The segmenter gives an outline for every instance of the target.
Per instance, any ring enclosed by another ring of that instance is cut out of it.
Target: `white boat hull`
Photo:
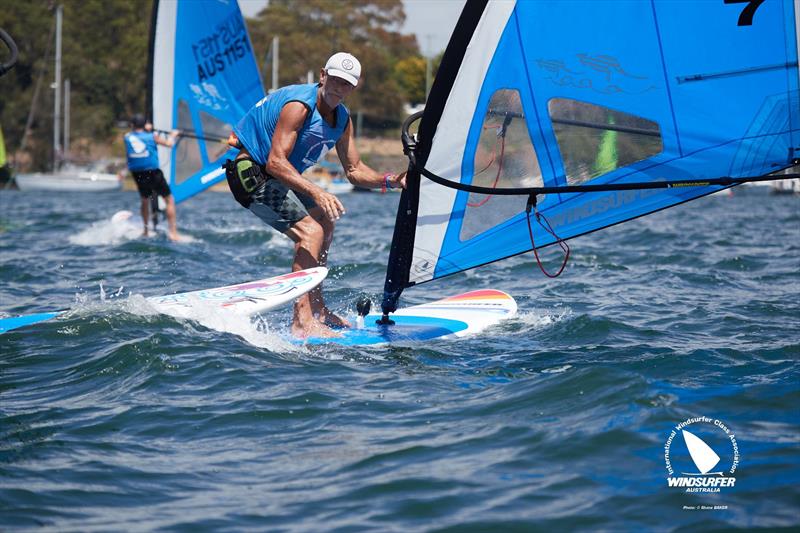
[[[341,194],[353,191],[354,187],[349,181],[343,180],[335,180],[331,181],[322,183],[322,188],[327,192],[334,194]]]
[[[16,184],[21,191],[38,191],[95,192],[121,190],[122,182],[116,174],[112,174],[87,171],[78,171],[74,172],[42,173],[19,174],[15,178]]]
[[[775,194],[800,194],[800,179],[784,179],[776,181],[772,182],[769,182],[771,186],[771,192]]]

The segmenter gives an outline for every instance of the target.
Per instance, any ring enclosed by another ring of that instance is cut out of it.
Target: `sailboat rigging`
[[[404,126],[402,139],[409,162],[408,187],[400,198],[381,307],[387,321],[405,288],[550,245],[664,209],[743,183],[787,178],[772,174],[800,163],[800,78],[798,74],[800,0],[783,0],[752,4],[750,16],[742,18],[742,6],[726,2],[677,3],[664,0],[619,3],[609,0],[578,2],[477,0],[466,4],[447,47],[422,117],[411,116]],[[417,135],[409,134],[411,123],[420,119]]]

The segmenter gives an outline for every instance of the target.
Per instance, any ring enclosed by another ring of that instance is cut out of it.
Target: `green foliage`
[[[412,56],[398,61],[395,65],[394,72],[398,84],[405,95],[409,103],[414,104],[424,103],[426,99],[426,59],[419,56]]]
[[[346,102],[355,116],[361,111],[366,127],[396,127],[402,119],[402,103],[419,100],[419,71],[412,67],[420,57],[416,37],[397,33],[405,18],[401,0],[272,0],[256,18],[247,21],[258,64],[262,62],[274,35],[280,36],[281,84],[304,83],[309,69],[318,80],[320,68],[334,51],[346,50],[356,55],[363,64],[362,85]],[[93,143],[109,145],[119,136],[114,124],[128,119],[134,112],[145,112],[148,53],[152,1],[146,0],[61,0],[63,7],[62,79],[71,81],[71,134],[73,153]],[[53,88],[55,0],[1,0],[0,26],[13,37],[20,49],[17,66],[0,79],[0,119],[10,157],[21,147],[38,79],[42,79],[24,155],[17,163],[29,160],[35,168],[46,168],[52,160]],[[262,78],[270,86],[268,66]],[[6,58],[6,51],[2,48],[0,57]]]
[[[62,78],[71,82],[71,137],[73,141],[82,137],[105,143],[113,134],[115,121],[127,118],[132,112],[145,110],[146,81],[151,3],[143,0],[63,0],[62,53]],[[26,2],[4,2],[0,14],[0,26],[8,32],[18,45],[20,53],[17,65],[0,80],[0,123],[3,127],[9,152],[14,153],[22,144],[26,121],[31,107],[38,77],[44,75],[35,107],[35,116],[26,146],[36,168],[45,168],[52,159],[53,98],[53,66],[55,51],[55,3],[47,0],[35,0]]]
[[[395,64],[403,59],[420,54],[415,37],[401,34],[393,29],[401,26],[405,18],[401,0],[305,0],[301,2],[293,0],[271,0],[268,6],[254,19],[247,21],[257,60],[262,62],[275,35],[280,39],[280,75],[279,86],[306,82],[308,70],[312,72],[315,80],[319,80],[319,73],[329,56],[338,51],[348,51],[362,62],[362,80],[357,91],[348,98],[347,104],[353,113],[364,112],[366,123],[373,126],[390,127],[403,119],[402,106],[411,96],[405,89],[413,84],[396,72]],[[266,85],[271,86],[271,70],[267,65],[262,73]]]
[[[0,100],[0,123],[3,127],[8,150],[10,156],[21,141],[24,130],[36,79],[45,63],[44,57],[52,38],[53,18],[48,10],[45,2],[24,3],[20,2],[6,2],[0,10],[0,26],[10,34],[19,48],[19,57],[16,66],[0,79],[0,92],[3,96]],[[45,117],[41,115],[32,126],[35,130],[42,126],[51,132],[46,125],[48,116],[52,120],[52,108]],[[48,94],[47,83],[43,83],[42,94]],[[0,51],[5,59],[6,50],[4,46]],[[50,45],[50,54],[52,54],[52,43]]]

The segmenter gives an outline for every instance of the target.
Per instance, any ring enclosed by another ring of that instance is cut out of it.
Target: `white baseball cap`
[[[357,58],[350,54],[342,51],[331,56],[328,60],[324,69],[328,75],[334,76],[344,79],[352,85],[357,87],[361,72],[361,65]]]

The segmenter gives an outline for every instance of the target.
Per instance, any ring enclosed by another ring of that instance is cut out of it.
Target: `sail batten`
[[[773,70],[779,70],[783,71],[789,68],[797,68],[797,62],[792,63],[783,63],[772,65],[757,66],[734,71],[706,73],[681,76],[677,77],[678,83],[712,80],[716,78],[721,78],[735,76],[741,76],[754,73]]]
[[[384,312],[392,311],[402,289],[531,250],[525,195],[537,194],[537,209],[552,223],[557,238],[537,224],[532,225],[537,248],[643,216],[792,165],[800,155],[800,118],[796,5],[794,0],[776,0],[757,6],[751,18],[740,19],[741,6],[719,2],[682,3],[665,0],[620,3],[609,0],[587,2],[521,1],[468,2],[447,48],[420,124],[406,191],[401,200],[385,287]]]

